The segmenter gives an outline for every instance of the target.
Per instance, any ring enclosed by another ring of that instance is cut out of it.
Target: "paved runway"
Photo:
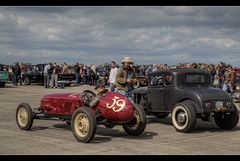
[[[80,92],[85,89],[94,89],[90,86],[68,87],[64,89],[46,89],[42,86],[37,85],[23,86],[14,86],[7,84],[6,88],[0,88],[0,154],[57,154],[104,155],[108,154],[111,155],[127,155],[134,154],[138,155],[165,154],[184,154],[195,155],[208,154],[212,155],[217,154],[240,154],[240,122],[234,130],[228,131],[221,130],[216,126],[214,122],[204,122],[198,119],[195,130],[191,133],[177,133],[171,123],[170,116],[162,120],[148,115],[148,123],[145,132],[141,135],[137,137],[130,136],[126,134],[121,126],[116,126],[112,129],[108,129],[103,126],[98,126],[94,140],[89,144],[77,142],[72,134],[70,126],[64,122],[58,121],[34,120],[34,121],[31,131],[23,131],[18,128],[15,119],[15,112],[18,104],[24,102],[29,103],[33,107],[38,107],[41,97],[48,93],[61,92]]]

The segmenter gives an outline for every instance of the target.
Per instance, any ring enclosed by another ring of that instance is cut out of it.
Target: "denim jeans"
[[[114,92],[115,90],[115,84],[114,83],[110,83],[110,87],[109,88],[111,92]]]
[[[231,83],[224,83],[223,86],[222,90],[223,89],[225,91],[229,90],[228,89],[228,87],[231,93],[233,90]]]
[[[131,90],[129,91],[121,90],[117,90],[117,92],[125,96],[132,102],[133,100],[133,94]]]

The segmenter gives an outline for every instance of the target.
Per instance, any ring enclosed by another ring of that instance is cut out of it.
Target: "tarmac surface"
[[[34,120],[33,125],[30,131],[24,131],[19,129],[16,123],[15,114],[18,104],[25,102],[30,104],[32,108],[38,107],[41,98],[46,94],[58,92],[80,92],[86,89],[93,89],[93,86],[85,86],[67,87],[63,89],[46,89],[42,86],[38,85],[22,86],[14,86],[7,84],[6,88],[0,88],[0,154],[49,154],[60,155],[64,154],[69,155],[73,154],[82,155],[157,155],[201,155],[205,154],[212,155],[220,154],[223,155],[227,154],[240,155],[240,122],[235,129],[228,131],[221,130],[216,126],[214,122],[205,122],[198,120],[194,131],[190,133],[180,133],[175,130],[171,123],[170,115],[165,119],[158,119],[153,116],[147,116],[148,120],[148,123],[144,133],[136,137],[127,135],[121,126],[116,126],[112,129],[108,129],[103,126],[98,126],[96,135],[92,142],[86,143],[77,142],[72,133],[71,127],[64,122],[60,121],[38,120]]]

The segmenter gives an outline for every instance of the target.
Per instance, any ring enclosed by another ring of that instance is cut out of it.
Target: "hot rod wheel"
[[[71,125],[72,131],[74,136],[77,140],[77,141],[86,143],[91,141],[95,135],[96,131],[96,120],[93,114],[90,110],[89,108],[83,107],[84,108],[79,108],[75,110],[72,116]]]
[[[186,133],[191,131],[194,127],[196,123],[196,114],[193,108],[195,108],[191,105],[195,103],[192,101],[186,101],[176,104],[174,108],[173,107],[172,118],[172,122],[174,127],[177,131]]]
[[[138,79],[133,85],[134,89],[138,88],[139,86],[140,88],[140,81]]]
[[[30,85],[31,83],[30,78],[29,77],[25,77],[24,80],[24,84],[26,85]]]
[[[133,119],[129,122],[122,125],[124,130],[130,135],[137,136],[139,135],[145,130],[147,121],[146,116],[144,110],[141,108],[142,107],[136,104],[134,104],[134,114]]]
[[[33,113],[31,108],[29,104],[25,103],[22,103],[18,105],[16,112],[16,121],[19,128],[23,130],[28,130],[32,127],[33,121]]]
[[[235,108],[235,111],[233,112],[221,113],[223,112],[215,113],[214,115],[214,119],[216,124],[219,128],[228,130],[234,128],[238,124],[239,120],[239,114],[236,108],[237,107],[233,107]]]

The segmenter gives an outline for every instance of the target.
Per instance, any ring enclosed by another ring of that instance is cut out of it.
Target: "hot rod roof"
[[[186,68],[176,68],[174,69],[160,70],[147,74],[150,75],[162,74],[164,73],[177,74],[192,73],[197,73],[208,74],[210,73],[202,69],[194,69],[190,68],[192,69]]]

